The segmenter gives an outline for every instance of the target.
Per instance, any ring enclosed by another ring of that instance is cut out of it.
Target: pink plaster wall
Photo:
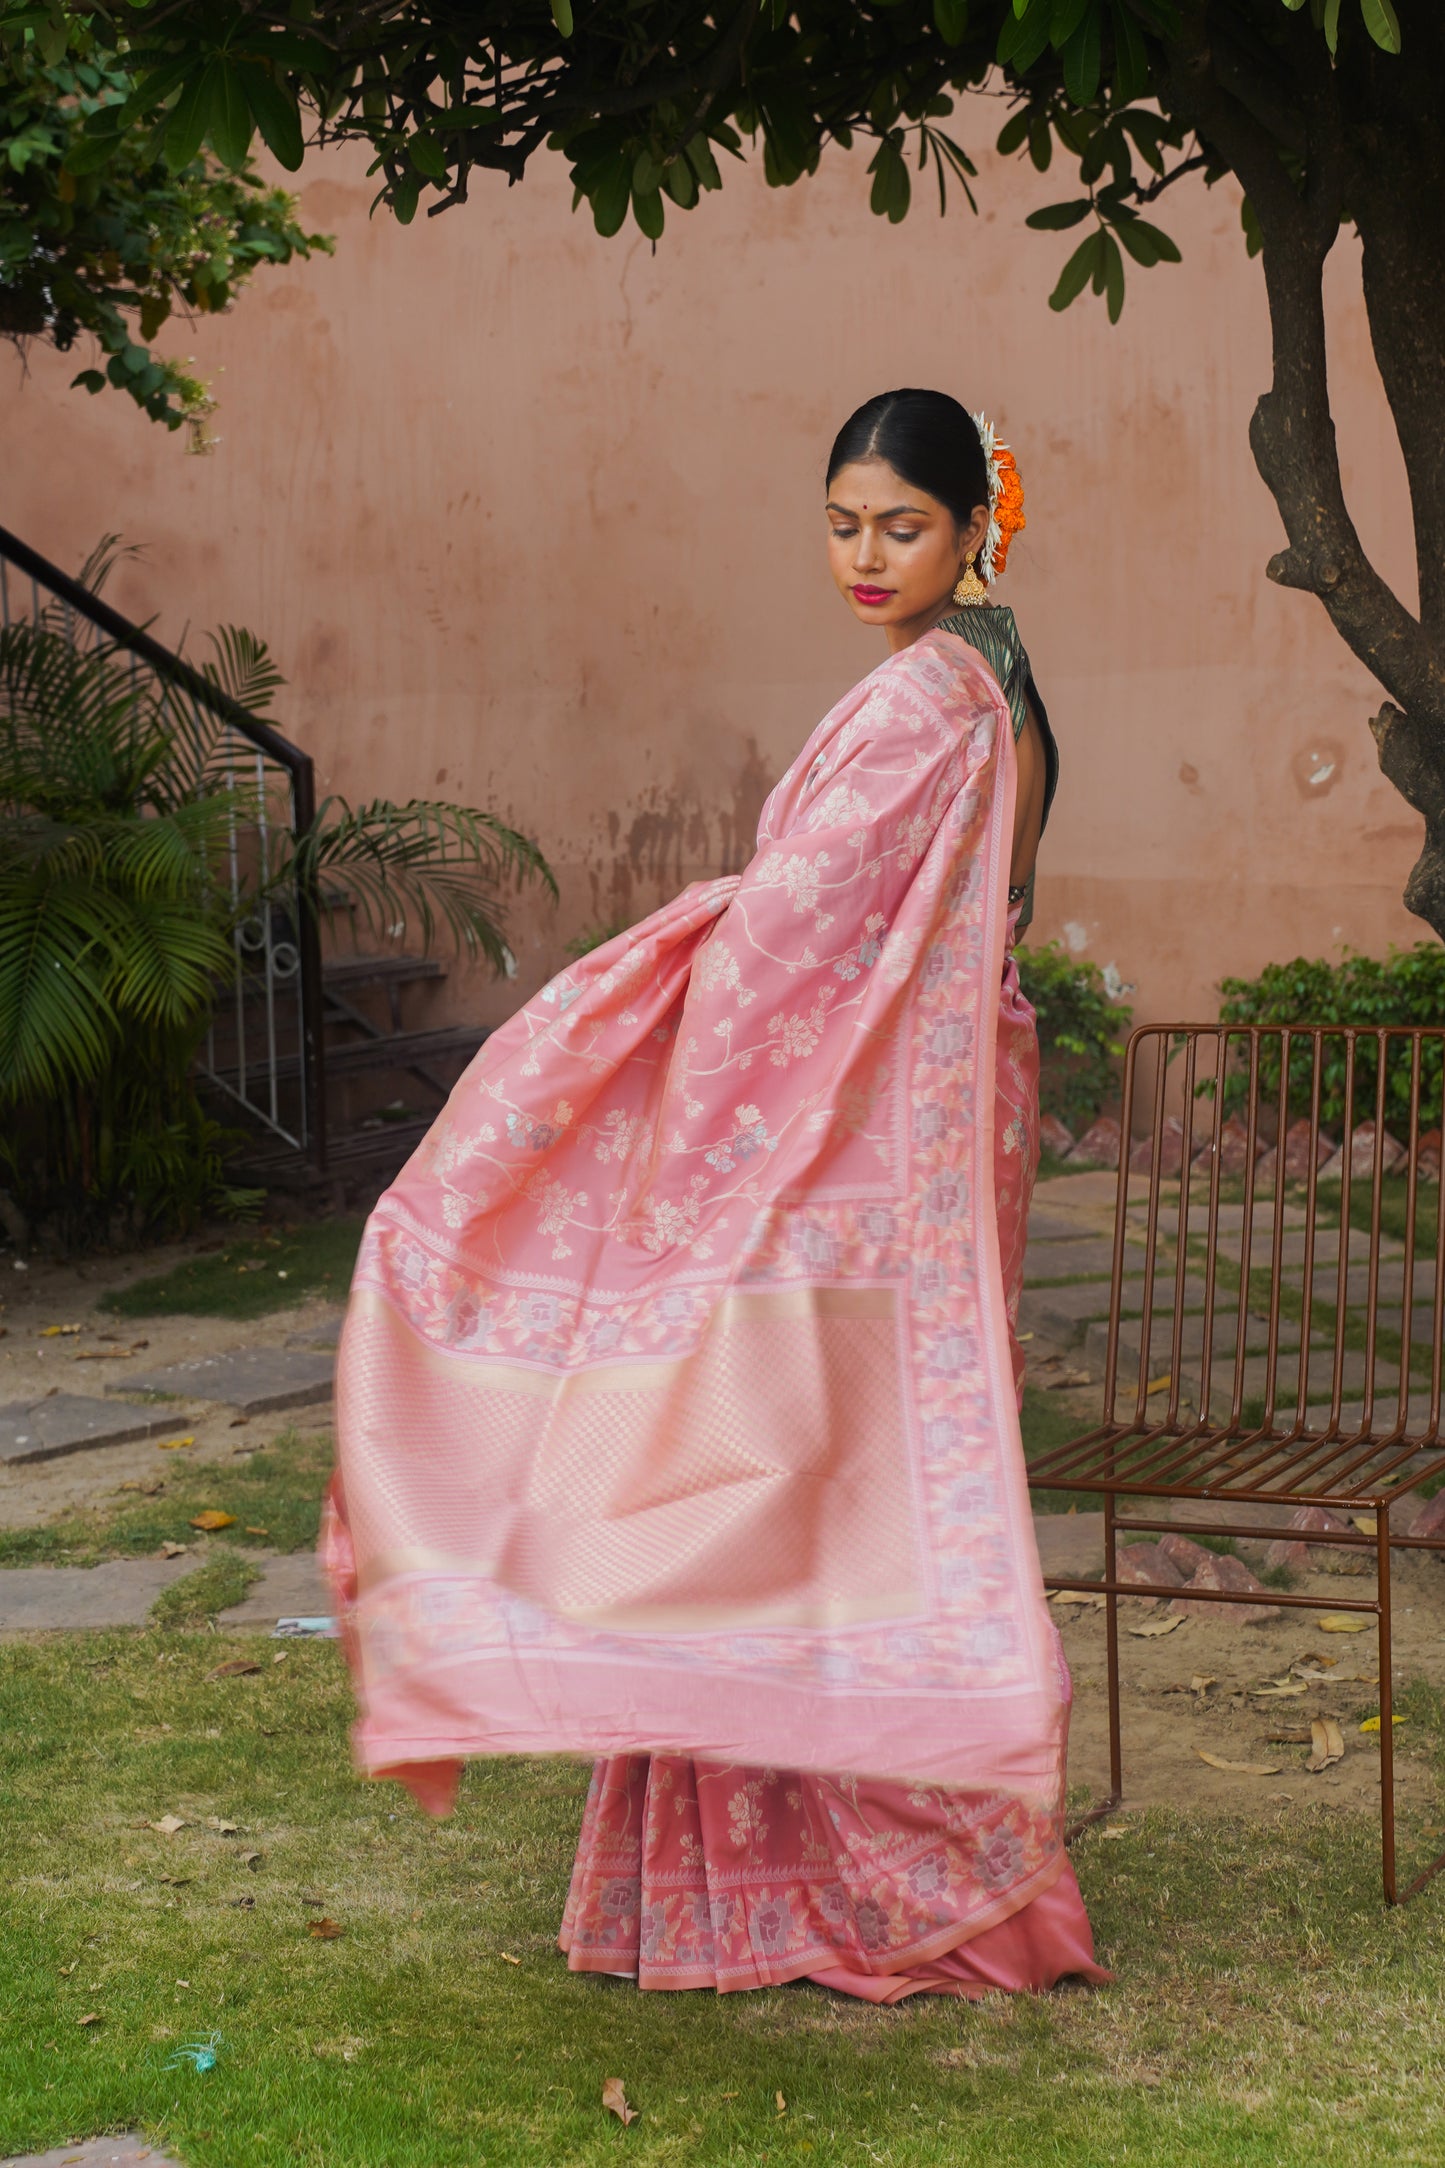
[[[515,909],[519,987],[453,980],[451,1001],[494,1021],[553,970],[581,925],[645,913],[690,879],[743,861],[763,795],[830,702],[882,654],[832,593],[822,558],[821,470],[833,429],[857,401],[896,382],[937,385],[991,411],[1019,453],[1030,517],[1006,580],[1063,746],[1064,782],[1041,862],[1038,925],[1133,981],[1140,1016],[1212,1012],[1216,980],[1276,958],[1422,936],[1398,901],[1421,825],[1378,775],[1366,721],[1380,697],[1311,600],[1269,587],[1262,570],[1281,533],[1246,446],[1247,416],[1269,372],[1263,291],[1224,190],[1171,205],[1185,266],[1134,276],[1119,328],[1088,302],[1055,317],[1044,300],[1068,241],[1023,231],[1019,171],[983,171],[981,219],[920,209],[896,230],[869,215],[861,160],[834,156],[814,182],[776,194],[751,164],[669,230],[656,255],[634,232],[605,243],[575,216],[561,165],[544,160],[518,190],[482,185],[472,206],[405,230],[366,215],[371,188],[356,157],[328,153],[305,169],[304,214],[339,237],[337,259],[261,275],[231,318],[175,332],[219,390],[219,450],[198,460],[116,398],[67,391],[77,360],[43,354],[0,370],[1,520],[68,568],[109,528],[148,546],[110,592],[167,636],[226,619],[260,630],[290,677],[281,720],[317,757],[321,786],[356,797],[439,793],[490,806],[538,837],[562,880],[561,909],[527,899]],[[1338,404],[1351,501],[1385,573],[1408,584],[1405,482],[1373,370],[1352,250],[1342,243],[1332,274]]]

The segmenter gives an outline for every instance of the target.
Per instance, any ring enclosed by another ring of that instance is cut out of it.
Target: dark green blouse
[[[968,605],[941,619],[937,628],[958,635],[977,650],[996,677],[1009,708],[1016,743],[1024,728],[1028,705],[1032,705],[1041,732],[1045,757],[1045,785],[1043,820],[1045,826],[1058,783],[1059,760],[1056,742],[1010,607],[998,605]],[[1024,892],[1017,931],[1021,934],[1033,919],[1034,881],[1032,875]]]

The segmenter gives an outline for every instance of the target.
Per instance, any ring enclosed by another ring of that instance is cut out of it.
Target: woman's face
[[[932,496],[904,482],[884,460],[870,458],[842,468],[832,479],[827,501],[829,563],[835,582],[860,622],[885,630],[892,652],[915,641],[944,612],[970,552],[980,548],[987,532],[987,508],[979,506],[966,526],[960,527],[949,509]]]

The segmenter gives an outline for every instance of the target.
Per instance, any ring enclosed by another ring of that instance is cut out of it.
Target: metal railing
[[[0,526],[0,628],[22,620],[56,619],[73,647],[109,642],[129,653],[134,683],[146,672],[165,700],[197,729],[219,726],[222,767],[236,807],[230,821],[227,876],[234,924],[234,971],[221,988],[198,1066],[212,1086],[224,1092],[257,1124],[325,1169],[327,1145],[324,1075],[322,966],[318,901],[302,878],[247,905],[252,871],[270,866],[275,822],[283,820],[298,843],[315,822],[316,803],[313,760],[271,725],[251,714],[198,670]]]

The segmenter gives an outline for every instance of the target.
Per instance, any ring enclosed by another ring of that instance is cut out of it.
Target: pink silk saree
[[[806,1975],[873,1996],[1049,1984],[1067,1970],[1098,1974],[1060,1829],[1069,1678],[1043,1599],[1017,1423],[1019,1352],[1012,1333],[1036,1148],[1036,1040],[1008,958],[1014,740],[998,682],[963,639],[937,630],[871,672],[824,719],[763,808],[756,856],[742,876],[704,883],[563,972],[485,1043],[426,1141],[371,1215],[357,1267],[338,1367],[338,1470],[323,1538],[359,1694],[358,1759],[444,1812],[467,1754],[563,1752],[599,1757],[561,1938],[575,1967],[635,1973],[643,1984],[745,1986]]]

